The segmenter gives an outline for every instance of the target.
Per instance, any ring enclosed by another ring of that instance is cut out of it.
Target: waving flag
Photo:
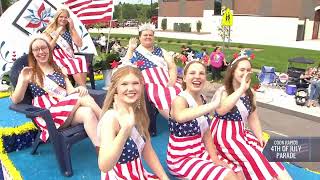
[[[82,21],[82,23],[87,25],[102,22],[106,22],[111,20],[112,18],[114,8],[113,1],[111,0],[68,0],[63,3],[68,6],[71,11]]]

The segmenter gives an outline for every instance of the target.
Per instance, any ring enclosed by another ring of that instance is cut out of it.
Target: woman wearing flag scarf
[[[127,65],[122,67],[118,67],[112,76],[108,93],[103,106],[103,115],[98,125],[98,136],[101,141],[101,145],[99,153],[98,163],[101,171],[101,179],[109,180],[120,179],[148,180],[155,179],[167,180],[168,178],[162,167],[152,146],[150,136],[148,131],[149,121],[148,115],[146,109],[144,94],[144,81],[141,73],[137,68]],[[146,171],[142,163],[143,158],[147,164],[155,174],[154,175]]]
[[[29,47],[28,66],[24,67],[20,73],[16,87],[11,96],[12,102],[16,104],[23,100],[26,90],[29,89],[33,97],[32,104],[37,107],[48,109],[50,112],[56,128],[65,128],[76,124],[83,123],[86,131],[93,144],[97,147],[99,144],[96,129],[101,112],[101,108],[97,105],[92,97],[88,94],[88,90],[81,86],[74,88],[67,77],[55,63],[52,56],[52,51],[48,42],[42,37],[38,37],[33,39]],[[42,117],[36,117],[35,121],[37,125],[41,130],[41,134],[40,139],[46,142],[49,136],[46,124]]]
[[[131,63],[136,64],[141,71],[143,75],[145,82],[146,91],[149,99],[155,106],[163,116],[167,119],[169,118],[169,111],[172,101],[181,90],[181,86],[176,83],[177,75],[177,69],[175,64],[174,59],[167,51],[161,48],[154,45],[154,33],[155,27],[151,24],[144,24],[139,27],[139,38],[140,44],[137,48],[137,43],[135,39],[130,39],[129,44],[128,51],[126,55],[125,59],[130,59]]]
[[[53,50],[53,58],[56,63],[59,67],[63,67],[67,69],[68,75],[72,75],[76,83],[81,86],[86,86],[86,80],[87,68],[86,59],[83,57],[75,57],[73,47],[73,43],[78,47],[82,47],[82,40],[75,29],[73,21],[70,17],[70,15],[67,9],[59,9],[56,13],[51,22],[48,26],[44,32],[48,39],[50,45]]]
[[[167,163],[169,171],[178,178],[185,179],[204,179],[208,180],[219,179],[238,179],[236,175],[232,170],[239,172],[238,175],[242,177],[241,169],[232,169],[218,154],[213,144],[209,126],[210,121],[209,114],[212,112],[219,106],[222,90],[216,92],[212,101],[207,103],[201,92],[206,81],[206,66],[198,61],[190,61],[185,67],[183,81],[183,90],[173,101],[170,113],[169,128],[170,133],[167,154]]]
[[[261,125],[258,116],[256,103],[253,91],[250,87],[252,68],[250,57],[247,56],[245,50],[233,60],[227,70],[224,82],[223,90],[220,107],[216,109],[214,118],[210,126],[213,140],[219,154],[235,166],[241,168],[246,179],[290,179],[290,177],[282,164],[278,162],[269,162],[266,157],[261,153],[267,142],[263,139]],[[246,120],[248,125],[254,134],[245,129]]]

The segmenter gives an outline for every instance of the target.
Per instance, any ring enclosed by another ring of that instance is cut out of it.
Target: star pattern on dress
[[[64,78],[64,77],[61,73],[55,72],[51,74],[48,74],[47,77],[48,77],[56,83],[61,87],[65,89],[66,88],[66,84]],[[38,84],[32,83],[31,83],[29,87],[31,91],[32,96],[35,97],[40,96],[45,94],[47,92],[42,88],[37,85]]]
[[[66,31],[60,36],[67,41],[70,46],[71,48],[72,46],[72,41],[73,43],[72,39],[71,34],[69,31]],[[61,48],[57,43],[56,46],[57,48]]]
[[[131,63],[133,64],[137,64],[138,65],[138,67],[141,71],[146,69],[151,68],[157,67],[157,65],[147,59],[147,58],[137,51],[135,51],[136,56],[135,57],[131,59]],[[156,55],[160,57],[163,57],[163,54],[161,48],[157,47],[155,47],[153,52],[151,53],[154,55]],[[140,63],[138,64],[136,63]]]
[[[170,133],[176,136],[181,137],[190,136],[194,136],[200,134],[201,134],[200,128],[197,120],[193,120],[188,122],[182,123],[175,122],[173,119],[169,118],[169,129]]]
[[[219,117],[217,118],[222,119],[233,121],[241,121],[243,120],[241,116],[240,112],[237,108],[238,107],[236,107],[235,106],[236,110],[235,112],[229,112],[226,114],[222,116],[220,116],[216,113],[215,112],[215,117]],[[250,101],[249,96],[243,96],[245,97],[240,97],[240,98],[242,101],[247,110],[248,110],[249,114],[251,113],[252,109],[252,107]]]
[[[131,137],[129,137],[126,142],[121,155],[118,162],[120,164],[125,164],[134,160],[138,158],[139,156],[139,152],[137,146]]]

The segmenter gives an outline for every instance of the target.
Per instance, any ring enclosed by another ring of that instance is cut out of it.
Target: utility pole
[[[151,0],[150,9],[150,21],[152,21],[153,12],[152,9],[152,3],[153,5],[152,1],[153,0]]]

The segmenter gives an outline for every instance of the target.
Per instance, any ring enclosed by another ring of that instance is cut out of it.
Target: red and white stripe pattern
[[[148,97],[155,105],[157,109],[164,110],[170,109],[172,100],[180,93],[182,89],[180,84],[178,84],[177,82],[175,86],[168,86],[169,79],[169,75],[167,71],[160,67],[151,67],[153,68],[149,68],[142,70],[142,72],[144,79],[147,93]]]
[[[58,66],[60,67],[64,67],[67,69],[68,75],[71,75],[79,73],[83,73],[88,71],[86,60],[84,56],[77,56],[73,57],[68,54],[61,49],[59,48],[55,48],[53,51],[53,59]]]
[[[138,158],[124,164],[117,163],[114,168],[110,171],[106,173],[101,172],[101,180],[113,180],[117,179],[126,180],[156,180],[160,179],[156,176],[146,171],[143,167],[142,162],[140,158]]]
[[[45,93],[44,95],[34,97],[32,104],[37,107],[49,109],[50,112],[56,127],[57,128],[64,124],[64,123],[71,113],[74,107],[78,100],[79,95],[78,93],[72,94],[61,99],[60,100]],[[41,130],[41,134],[40,139],[46,142],[49,136],[49,134],[47,128],[46,123],[42,117],[37,117],[34,119],[37,125]]]
[[[284,166],[280,163],[276,162],[269,162],[266,158],[262,153],[262,148],[258,144],[256,137],[249,132],[250,131],[245,130],[244,122],[242,121],[223,120],[216,117],[212,122],[210,128],[212,134],[213,140],[218,152],[225,158],[232,162],[236,166],[243,169],[242,170],[247,180],[248,179],[272,179],[280,174],[284,170]]]
[[[106,22],[111,20],[112,19],[114,6],[112,0],[68,0],[63,3],[68,6],[71,11],[80,19],[83,24],[93,24],[101,22]]]
[[[171,134],[169,138],[169,141],[167,153],[167,163],[170,173],[174,175],[179,178],[186,179],[204,179],[208,180],[215,179],[223,179],[231,170],[221,166],[216,166],[212,161],[203,144],[201,135],[199,134],[194,136],[178,137]]]

